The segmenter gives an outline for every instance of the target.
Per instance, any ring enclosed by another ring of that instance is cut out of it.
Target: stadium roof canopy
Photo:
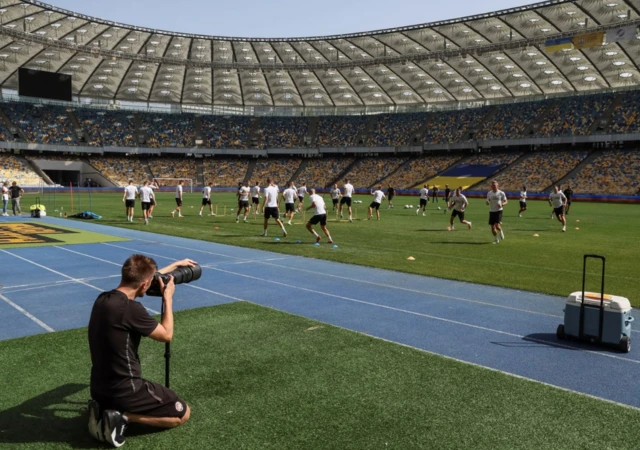
[[[3,88],[17,89],[17,68],[22,67],[73,74],[73,94],[93,98],[192,105],[309,107],[390,106],[476,101],[592,91],[640,85],[640,38],[635,30],[640,21],[640,0],[556,0],[453,20],[360,33],[304,38],[235,38],[168,32],[112,22],[68,11],[34,0],[0,0],[0,83]],[[578,50],[574,47],[551,53],[545,51],[545,41],[634,25],[631,39]]]

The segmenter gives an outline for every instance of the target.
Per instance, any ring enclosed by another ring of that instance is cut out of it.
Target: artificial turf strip
[[[247,223],[235,223],[235,195],[215,193],[212,198],[220,213],[227,205],[227,216],[210,217],[197,215],[201,204],[201,194],[186,194],[183,208],[184,218],[172,218],[169,214],[175,205],[172,193],[159,193],[159,204],[149,225],[145,227],[139,219],[130,224],[125,220],[121,193],[92,195],[93,209],[104,218],[96,223],[240,246],[451,279],[538,292],[566,297],[570,293],[581,289],[583,255],[593,253],[607,256],[607,273],[605,287],[607,293],[629,298],[633,306],[640,307],[640,295],[636,285],[640,270],[638,223],[640,219],[640,208],[636,205],[574,202],[568,218],[567,232],[562,234],[560,222],[549,218],[551,209],[546,201],[530,201],[522,218],[516,217],[519,208],[517,199],[511,199],[505,210],[503,220],[506,240],[497,245],[491,245],[493,239],[487,223],[489,211],[483,199],[471,199],[465,217],[473,222],[472,231],[456,221],[454,232],[447,231],[450,216],[429,203],[426,217],[417,216],[414,209],[403,209],[404,204],[418,205],[417,197],[395,197],[395,209],[387,210],[385,201],[381,210],[382,221],[366,221],[366,210],[372,196],[356,196],[364,202],[354,206],[358,211],[358,220],[336,222],[328,197],[329,219],[328,227],[338,248],[334,249],[324,243],[319,247],[313,247],[314,238],[305,228],[299,215],[294,218],[295,226],[287,226],[289,237],[276,242],[273,237],[283,237],[271,218],[268,238],[260,237],[263,228],[261,215]],[[600,287],[599,266],[590,266],[587,290],[598,291]],[[58,204],[67,198],[59,194]],[[140,217],[139,204],[135,214]],[[301,240],[303,244],[295,245],[296,240]],[[413,255],[414,261],[406,260]]]
[[[360,334],[244,302],[176,313],[176,337],[172,347],[172,385],[192,408],[192,418],[184,427],[154,434],[131,426],[125,448],[215,449],[418,449],[594,449],[627,448],[640,441],[639,411],[436,356]],[[93,448],[95,444],[86,432],[86,416],[80,412],[87,399],[90,364],[85,328],[0,342],[3,387],[0,391],[0,447],[13,449],[50,448]],[[144,376],[163,381],[163,345],[144,338],[141,348]]]

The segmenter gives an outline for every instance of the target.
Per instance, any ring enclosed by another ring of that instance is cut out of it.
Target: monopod
[[[171,355],[170,346],[170,341],[165,344],[165,355],[164,353],[165,361],[165,385],[168,389],[170,386],[170,359]],[[165,303],[163,298],[161,308],[161,322],[163,321],[165,309]]]

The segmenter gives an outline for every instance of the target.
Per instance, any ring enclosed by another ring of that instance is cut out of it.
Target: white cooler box
[[[559,326],[557,333],[559,338],[573,337],[599,343],[613,345],[625,352],[630,351],[631,325],[634,319],[631,315],[631,306],[629,300],[623,297],[605,294],[601,312],[601,293],[585,292],[584,314],[583,329],[581,334],[580,326],[581,320],[582,294],[580,290],[569,295],[567,299],[564,311],[564,324]]]

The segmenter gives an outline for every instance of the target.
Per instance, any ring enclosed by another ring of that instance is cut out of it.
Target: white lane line
[[[53,246],[53,248],[57,248],[63,250],[83,256],[101,261],[112,265],[121,266],[121,264],[114,262],[76,251],[72,250],[62,247]],[[238,301],[245,301],[242,299],[238,298],[197,286],[187,284],[189,287],[207,292]],[[145,254],[175,261],[175,259],[166,256],[151,254],[153,253],[144,252]],[[149,308],[146,308],[150,311],[156,314],[160,314],[160,313]]]
[[[210,268],[207,270],[213,270],[276,285],[293,288],[299,291],[305,291],[325,296],[389,310],[431,319],[470,328],[478,329],[484,331],[503,335],[565,349],[576,350],[582,352],[633,363],[640,364],[640,361],[609,354],[575,347],[563,344],[534,338],[472,324],[413,311],[353,298],[337,295],[280,282],[274,281],[269,279],[256,277],[242,273],[234,272],[217,268]]]
[[[73,282],[78,283],[100,292],[104,292],[104,290],[88,283],[81,280],[83,279],[74,278],[65,274],[30,260],[14,254],[5,250],[0,249],[1,251],[24,261],[46,270],[56,274],[65,278]],[[160,313],[149,308],[145,308],[149,311],[155,314],[160,314]],[[59,246],[53,246],[49,248],[55,248],[70,251]]]
[[[38,283],[8,286],[4,286],[4,290],[9,290],[25,288],[33,289],[42,288],[46,288],[59,285],[63,285],[73,283],[76,281],[74,280],[60,280],[47,283]],[[78,278],[78,280],[87,281],[93,281],[106,279],[118,277],[122,275],[109,275],[111,276],[97,277],[92,277]]]
[[[204,251],[197,249],[193,249],[182,246],[165,243],[156,241],[141,239],[138,238],[137,241],[152,243],[164,246],[178,248],[184,250],[188,250],[196,252],[201,252],[224,257],[236,259],[247,259],[232,255],[228,255],[219,253]],[[112,244],[108,244],[104,243],[105,245],[109,245],[113,246]]]
[[[0,293],[0,299],[1,299],[8,304],[20,312],[40,326],[48,332],[54,332],[55,330],[43,322],[21,307],[10,300],[6,297]]]

